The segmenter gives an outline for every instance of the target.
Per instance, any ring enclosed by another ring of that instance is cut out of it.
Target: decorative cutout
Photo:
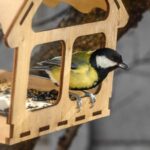
[[[92,22],[104,20],[108,15],[109,11],[107,10],[108,11],[101,10],[101,9],[97,7],[93,9],[92,9],[87,13],[89,14],[85,14],[81,12],[74,8],[74,15],[77,16],[80,16],[80,19],[78,19],[78,17],[74,21],[74,16],[68,20],[70,20],[68,23],[65,18],[67,18],[68,14],[70,14],[70,12],[69,11],[71,6],[69,4],[65,3],[60,3],[55,7],[46,7],[45,5],[41,5],[38,9],[36,13],[33,18],[32,23],[32,27],[35,32],[46,31],[46,30],[50,30],[58,28],[67,27],[81,24],[90,23]],[[43,12],[50,12],[44,15],[43,16]],[[57,22],[61,22],[60,24]],[[62,8],[64,9],[61,9]],[[81,19],[82,18],[84,19]]]
[[[28,8],[21,20],[20,23],[20,25],[22,25],[30,11],[31,11],[32,8],[34,3],[32,1]]]
[[[32,133],[29,131],[27,131],[20,134],[21,139],[22,138],[30,135]]]
[[[62,121],[58,123],[58,127],[59,126],[67,125],[68,123],[68,121],[66,120],[64,121]]]
[[[75,121],[80,121],[85,119],[85,115],[81,115],[83,116],[76,117]]]
[[[82,51],[93,51],[97,49],[105,47],[106,42],[106,38],[104,33],[97,33],[99,34],[95,34],[83,36],[77,38],[74,43],[73,48],[73,53],[79,52]],[[98,86],[89,90],[88,88],[88,91],[90,91],[94,94],[96,94],[100,91],[101,85],[98,85]],[[76,94],[83,96],[84,93],[80,90],[72,90],[71,93]],[[71,100],[74,100],[74,96],[72,96]],[[73,82],[71,80],[73,80],[73,78],[69,80],[71,81],[69,82]],[[72,64],[73,64],[78,62],[72,62]],[[78,80],[76,81],[80,81],[81,84],[81,77],[80,80]],[[77,77],[76,75],[75,77]]]
[[[88,13],[92,9],[96,7],[98,7],[104,10],[107,10],[107,4],[106,0],[96,0],[92,1],[88,0],[90,1],[84,0],[79,0],[81,1],[73,0],[61,0],[64,2],[68,3],[80,11],[84,13]],[[59,2],[60,4],[60,0],[52,0],[54,1],[48,0],[44,0],[44,3],[50,7],[57,5]]]
[[[117,7],[118,7],[119,10],[120,8],[120,4],[119,6],[118,0],[114,0],[114,2],[115,2]]]
[[[88,35],[78,37],[75,41],[73,46],[74,52],[77,50],[81,50],[85,51],[89,50],[93,50],[101,48],[104,48],[106,44],[106,37],[104,33],[98,33],[94,34]]]
[[[93,112],[93,116],[101,115],[102,113],[102,111],[95,111],[97,112]]]
[[[50,126],[48,125],[46,126],[42,126],[44,127],[39,128],[39,132],[42,132],[50,129]]]
[[[65,50],[63,49],[64,47],[64,43],[61,41],[57,41],[57,42],[42,44],[35,47],[32,52],[32,56],[33,54],[35,59],[36,57],[36,55],[42,55],[44,59],[42,60],[38,60],[34,59],[33,61],[31,58],[31,73],[29,74],[37,76],[45,77],[45,80],[47,80],[49,84],[49,86],[47,83],[47,87],[35,86],[35,88],[31,88],[28,92],[28,97],[33,101],[29,107],[32,109],[30,110],[37,110],[43,108],[44,108],[57,104],[59,101],[59,97],[61,94],[60,89],[61,85],[62,71],[61,69],[60,72],[59,83],[54,83],[57,81],[52,81],[56,79],[48,73],[44,68],[47,67],[47,70],[52,70],[55,65],[50,65],[46,63],[48,62],[44,62],[43,65],[39,65],[37,64],[48,59],[50,60],[55,57],[62,56],[62,60],[63,60],[63,58],[62,54],[63,54]],[[40,67],[41,69],[37,70],[33,68]],[[60,68],[62,68],[62,61],[60,63]],[[57,50],[56,48],[57,46]],[[57,84],[59,85],[56,85]]]

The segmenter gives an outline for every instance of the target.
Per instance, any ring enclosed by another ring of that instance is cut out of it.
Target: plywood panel
[[[25,1],[26,0],[0,0],[0,22],[3,29],[3,32],[6,33],[12,24],[19,11],[23,5]]]
[[[6,139],[10,137],[10,125],[7,124],[7,118],[3,116],[0,116],[0,132],[1,130],[0,135],[0,143],[6,143],[7,142]]]

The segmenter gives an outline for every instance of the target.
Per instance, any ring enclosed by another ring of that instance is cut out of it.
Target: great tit
[[[116,69],[117,68],[127,69],[129,67],[123,62],[122,57],[119,53],[112,49],[108,48],[102,48],[94,51],[80,51],[73,53],[70,74],[70,82],[69,86],[70,90],[79,90],[84,92],[86,94],[82,97],[90,97],[90,100],[93,106],[94,102],[95,104],[96,99],[94,94],[87,91],[86,90],[92,89],[98,85],[107,77],[108,73]],[[38,70],[44,70],[48,75],[52,82],[59,86],[60,81],[61,65],[62,58],[60,56],[37,63],[39,64],[31,69]],[[72,94],[78,99],[78,107],[81,107],[81,97],[77,96],[76,94]]]

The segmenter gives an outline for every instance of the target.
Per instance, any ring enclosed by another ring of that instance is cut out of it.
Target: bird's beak
[[[129,69],[128,65],[127,65],[124,63],[120,63],[118,66],[121,68],[126,70]]]

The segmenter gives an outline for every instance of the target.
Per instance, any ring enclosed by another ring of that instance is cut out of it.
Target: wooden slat
[[[49,91],[51,89],[57,89],[57,88],[49,79],[40,77],[38,76],[34,76],[30,75],[29,80],[28,88],[31,89],[36,89],[42,91]],[[6,81],[7,83],[11,83],[13,78],[12,76],[12,72],[9,72],[5,70],[0,70],[0,81]]]

